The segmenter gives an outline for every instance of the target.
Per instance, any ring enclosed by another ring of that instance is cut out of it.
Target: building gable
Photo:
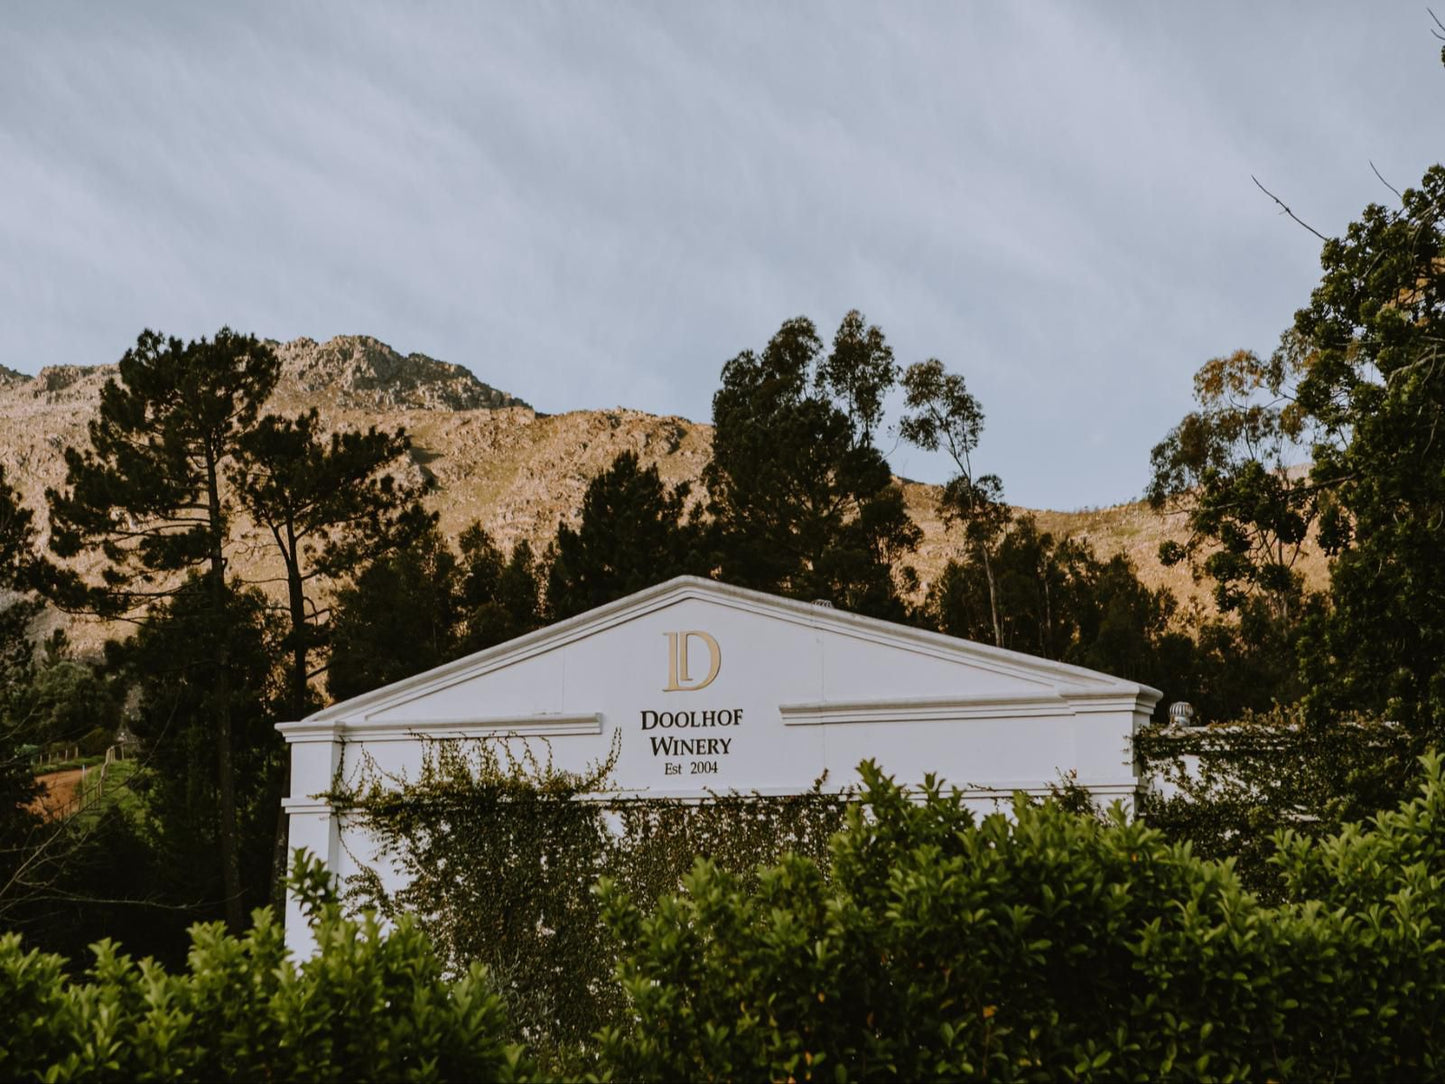
[[[324,710],[306,722],[325,725],[352,742],[390,743],[432,738],[516,738],[542,740],[555,763],[580,770],[617,750],[615,781],[620,792],[695,795],[717,790],[772,791],[804,789],[825,773],[838,785],[850,780],[857,762],[867,756],[908,778],[928,769],[946,772],[957,783],[992,789],[1019,784],[1037,787],[1039,756],[1052,757],[1056,771],[1089,771],[1116,784],[1129,777],[1127,752],[1116,743],[1097,757],[1079,756],[1078,738],[1093,741],[1093,723],[1104,713],[1131,723],[1158,699],[1153,690],[1083,669],[692,577],[681,577],[592,612]]]

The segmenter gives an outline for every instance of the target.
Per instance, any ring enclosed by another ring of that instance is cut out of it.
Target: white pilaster
[[[306,721],[279,724],[277,728],[288,743],[291,762],[291,793],[281,802],[288,818],[288,862],[296,848],[305,848],[323,861],[330,870],[337,870],[340,851],[340,836],[338,818],[330,803],[323,795],[334,787],[342,763],[344,723]],[[287,946],[300,958],[309,957],[314,950],[314,943],[304,915],[293,893],[288,890],[285,917]]]

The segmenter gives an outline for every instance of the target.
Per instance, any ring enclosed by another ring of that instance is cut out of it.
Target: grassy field
[[[141,767],[138,761],[115,761],[107,765],[103,773],[96,768],[87,772],[83,786],[78,793],[79,815],[88,817],[97,816],[114,807],[118,807],[131,814],[139,813],[141,801],[130,783]]]
[[[47,787],[49,794],[39,802],[39,808],[47,818],[66,817],[97,817],[108,810],[118,807],[133,815],[141,811],[140,799],[131,784],[142,766],[136,761],[114,761],[106,766],[102,758],[94,758],[92,763],[68,762],[37,776]]]

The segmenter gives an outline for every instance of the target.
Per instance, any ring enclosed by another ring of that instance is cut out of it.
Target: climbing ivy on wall
[[[1145,785],[1140,797],[1138,815],[1175,842],[1189,842],[1199,858],[1222,860],[1232,857],[1242,882],[1265,901],[1283,900],[1284,876],[1272,858],[1276,853],[1275,832],[1287,829],[1314,840],[1339,832],[1346,823],[1364,820],[1409,798],[1418,777],[1418,743],[1404,728],[1387,721],[1366,718],[1320,726],[1306,721],[1298,709],[1279,707],[1266,712],[1250,713],[1227,725],[1192,728],[1150,725],[1134,735],[1134,749]]]
[[[808,793],[778,797],[727,793],[699,801],[607,797],[617,751],[582,773],[557,769],[546,750],[515,740],[428,742],[415,779],[392,778],[367,761],[353,784],[337,787],[329,797],[353,827],[366,831],[377,845],[376,860],[348,883],[348,897],[358,907],[374,907],[387,917],[411,912],[450,969],[462,974],[473,962],[486,963],[525,1039],[541,1049],[572,1047],[617,1020],[624,1001],[614,977],[618,947],[606,928],[593,886],[604,876],[645,907],[677,890],[699,856],[740,877],[745,887],[756,880],[757,872],[790,852],[827,866],[829,838],[842,827],[850,795],[826,792],[821,777]],[[386,867],[402,887],[389,891]]]

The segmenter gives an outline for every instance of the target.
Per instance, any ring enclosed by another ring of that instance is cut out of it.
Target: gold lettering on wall
[[[721,664],[721,649],[715,638],[707,632],[699,630],[665,633],[668,640],[668,682],[663,691],[695,691],[706,687],[712,683],[718,675]],[[705,678],[694,683],[689,672],[689,644],[695,638],[701,640],[706,646],[709,653],[709,668]]]

